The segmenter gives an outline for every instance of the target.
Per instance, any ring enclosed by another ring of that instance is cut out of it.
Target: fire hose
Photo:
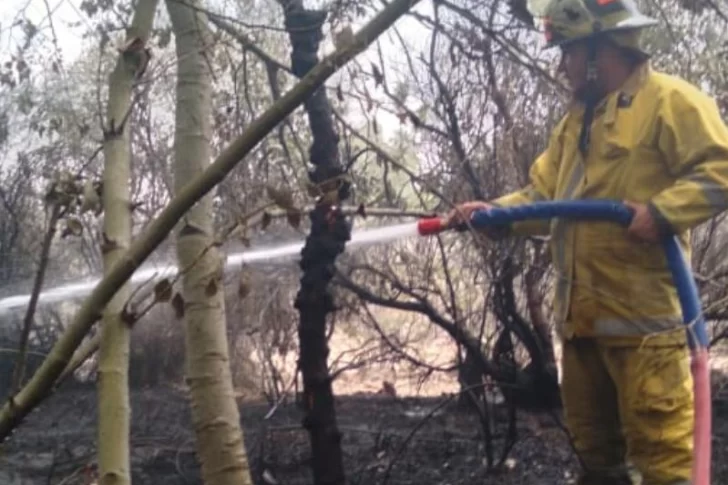
[[[667,236],[661,242],[677,292],[681,307],[683,321],[686,326],[687,338],[690,349],[695,410],[693,439],[695,456],[692,473],[692,485],[710,485],[711,449],[711,398],[709,361],[709,342],[705,322],[703,317],[699,292],[690,268],[676,236]],[[625,226],[629,225],[633,216],[633,211],[622,203],[609,200],[577,200],[540,202],[524,205],[475,211],[469,222],[474,229],[502,226],[515,222],[527,220],[559,218],[590,221],[609,221]],[[428,218],[418,221],[418,231],[421,236],[433,235],[450,229],[463,230],[468,227],[466,223],[456,228],[445,227],[442,218]]]

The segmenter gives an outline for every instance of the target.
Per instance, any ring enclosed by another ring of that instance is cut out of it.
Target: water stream
[[[285,260],[297,259],[304,245],[303,241],[288,244],[254,250],[234,252],[228,255],[225,266],[229,270],[246,264]],[[351,238],[346,247],[350,248],[392,241],[407,237],[418,235],[417,222],[366,229],[352,231]],[[39,304],[49,304],[87,296],[99,282],[101,278],[90,278],[85,280],[72,282],[46,289],[39,296]],[[164,265],[162,266],[149,266],[138,269],[131,277],[132,286],[167,277],[173,277],[177,270],[176,265]],[[30,298],[30,294],[20,294],[0,299],[0,313],[12,309],[26,306]]]

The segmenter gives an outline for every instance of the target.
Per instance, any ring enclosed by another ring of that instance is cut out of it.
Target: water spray
[[[691,483],[695,485],[710,485],[711,449],[711,403],[710,374],[708,362],[709,352],[709,341],[703,316],[698,289],[690,268],[676,236],[672,236],[662,239],[662,245],[677,291],[681,306],[689,346],[691,350],[691,367],[694,383],[695,416],[694,429],[694,440],[695,460],[693,466]],[[505,225],[524,220],[561,218],[592,221],[596,220],[613,222],[625,226],[629,225],[633,217],[633,211],[623,204],[607,200],[579,200],[542,202],[505,208],[493,208],[473,212],[469,222],[474,229]],[[463,223],[454,228],[447,227],[443,219],[435,217],[420,220],[417,225],[418,233],[422,236],[435,235],[450,229],[463,230],[468,226]]]
[[[305,242],[297,241],[290,243],[250,250],[231,252],[227,257],[225,263],[225,271],[233,271],[238,269],[244,264],[250,265],[276,262],[297,261]],[[403,223],[403,224],[352,231],[351,238],[347,243],[346,249],[397,240],[418,235],[417,223]],[[43,305],[68,301],[84,297],[91,293],[101,280],[101,277],[91,277],[80,281],[74,281],[45,289],[39,294],[38,304]],[[137,269],[130,279],[130,284],[134,287],[166,278],[172,278],[177,274],[178,268],[173,264],[160,264],[158,265],[147,265]],[[16,309],[26,307],[30,299],[30,294],[22,294],[0,298],[0,317],[6,312]]]

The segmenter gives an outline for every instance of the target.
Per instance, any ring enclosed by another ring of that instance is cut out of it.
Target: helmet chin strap
[[[591,134],[591,127],[594,116],[594,112],[599,99],[597,80],[597,68],[596,61],[598,40],[594,38],[587,39],[586,83],[584,95],[585,110],[579,140],[579,149],[583,156],[586,157],[589,146]]]

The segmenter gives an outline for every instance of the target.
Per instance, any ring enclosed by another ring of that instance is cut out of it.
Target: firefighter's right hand
[[[470,201],[458,205],[445,216],[443,223],[444,227],[453,228],[466,222],[469,221],[474,211],[493,209],[492,205],[486,202],[480,201]]]

